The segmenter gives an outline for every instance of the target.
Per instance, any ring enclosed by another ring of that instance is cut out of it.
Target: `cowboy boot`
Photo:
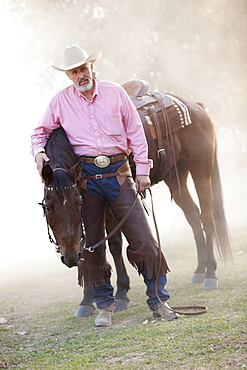
[[[107,327],[111,325],[111,321],[116,304],[115,300],[110,306],[103,308],[105,309],[100,309],[100,311],[95,320],[95,326],[98,327]]]
[[[171,309],[167,302],[164,302],[161,304],[162,303],[158,304],[158,305],[154,311],[153,309],[153,318],[156,319],[162,319],[162,321],[170,321],[178,318],[178,315],[174,312]]]

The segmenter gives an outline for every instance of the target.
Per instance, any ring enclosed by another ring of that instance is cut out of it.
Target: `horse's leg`
[[[92,290],[91,288],[85,287],[83,289],[83,298],[75,314],[75,317],[87,317],[94,313],[95,309],[95,306],[93,305],[92,294],[93,296]]]
[[[182,162],[177,163],[178,174],[179,172],[180,188],[178,185],[177,179],[175,174],[170,178],[165,178],[164,180],[167,185],[170,189],[173,198],[175,202],[182,210],[185,216],[187,221],[192,229],[196,245],[198,265],[191,279],[191,283],[202,283],[205,277],[206,261],[206,243],[201,221],[200,216],[200,212],[189,192],[187,186],[188,169],[184,166]]]
[[[200,205],[201,211],[201,220],[205,234],[206,238],[206,265],[205,278],[203,288],[206,289],[216,289],[218,286],[218,282],[216,276],[217,262],[214,253],[214,249],[215,231],[213,214],[212,209],[212,202],[213,198],[212,191],[212,178],[211,165],[206,166],[204,161],[196,165],[194,164],[191,165],[190,170],[195,186],[197,193]]]
[[[117,290],[115,295],[116,301],[116,311],[126,310],[129,302],[128,296],[127,298],[127,293],[130,288],[129,284],[130,282],[129,277],[126,270],[122,254],[122,239],[121,230],[119,229],[108,241],[110,251],[113,257],[116,269],[117,277]],[[116,221],[111,212],[107,206],[106,211],[106,230],[108,234],[116,225]]]

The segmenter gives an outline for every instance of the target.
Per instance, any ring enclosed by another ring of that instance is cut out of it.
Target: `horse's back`
[[[195,102],[188,99],[183,98],[179,97],[178,99],[183,103],[185,104],[188,109],[191,120],[193,125],[197,128],[205,131],[210,133],[214,131],[214,124],[211,118],[206,109],[202,103]]]
[[[187,107],[191,121],[192,123],[178,130],[174,134],[174,141],[178,140],[183,153],[189,153],[195,159],[202,156],[210,157],[214,154],[216,147],[216,137],[214,124],[210,116],[202,104],[186,99],[180,97],[176,97]]]

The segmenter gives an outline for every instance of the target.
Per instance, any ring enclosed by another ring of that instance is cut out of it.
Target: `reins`
[[[106,241],[110,239],[115,233],[123,224],[126,220],[132,211],[136,203],[136,200],[139,193],[136,193],[133,204],[132,205],[121,221],[114,227],[108,235],[98,242],[94,244],[94,245],[90,247],[85,247],[85,246],[82,248],[90,252],[94,252],[95,249],[101,245]]]
[[[207,306],[203,306],[195,305],[193,306],[177,306],[169,308],[167,306],[165,307],[169,309],[173,312],[182,315],[198,315],[203,314],[208,312]],[[89,251],[90,252],[94,252],[95,249],[101,245],[106,241],[110,239],[113,234],[119,229],[126,220],[132,211],[136,203],[136,200],[139,194],[140,193],[136,193],[134,201],[130,209],[129,210],[120,222],[115,226],[108,235],[101,240],[90,247],[85,247],[84,245],[83,249],[85,249]],[[150,194],[152,211],[152,215],[156,232],[157,237],[157,241],[159,249],[159,262],[158,271],[157,275],[159,276],[159,273],[161,265],[161,245],[159,233],[155,215],[154,210],[153,200],[152,193],[150,188],[148,188]],[[163,304],[163,303],[160,298],[158,292],[158,279],[156,279],[155,290],[156,295],[159,301]],[[183,312],[180,310],[200,310],[196,312]]]
[[[170,308],[166,306],[166,308],[175,313],[182,315],[198,315],[203,314],[208,312],[207,306],[203,306],[195,305],[193,306],[175,306]],[[161,265],[161,252],[162,254],[161,247],[160,239],[159,235],[158,228],[154,211],[153,199],[151,190],[152,189],[148,188],[150,194],[152,211],[152,215],[154,223],[156,233],[157,237],[157,241],[159,250],[159,264],[158,269],[157,276],[159,276],[159,273]],[[163,304],[163,303],[160,298],[158,292],[158,278],[156,280],[155,288],[155,292],[159,302]],[[179,310],[199,310],[201,311],[193,312],[183,312]]]
[[[112,229],[110,233],[101,240],[90,247],[82,246],[81,249],[84,249],[90,252],[94,252],[95,249],[104,243],[111,238],[114,234],[123,224],[127,219],[132,211],[136,203],[137,198],[139,194],[138,191],[135,196],[134,201],[132,205],[128,211],[119,223]],[[203,314],[209,312],[206,306],[193,305],[195,306],[177,306],[169,308],[168,306],[165,307],[175,313],[182,315],[198,315]],[[159,252],[159,263],[158,267],[157,276],[159,276],[161,265],[161,245],[159,233],[155,215],[154,211],[154,207],[152,193],[150,188],[148,188],[150,194],[152,213],[153,220],[155,228],[156,233]],[[60,251],[60,247],[51,235],[50,228],[45,210],[45,197],[39,205],[41,205],[43,209],[44,215],[46,219],[47,230],[50,243],[54,244],[58,254]],[[158,299],[161,304],[163,304],[159,296],[158,291],[158,279],[157,277],[155,287],[155,292]],[[183,312],[180,310],[200,310],[196,312]],[[82,237],[80,241],[84,240],[84,236],[83,227],[81,221],[82,231]]]

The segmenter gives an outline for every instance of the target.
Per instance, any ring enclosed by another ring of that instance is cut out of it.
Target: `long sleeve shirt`
[[[123,152],[127,154],[133,153],[136,166],[136,174],[148,175],[153,160],[148,159],[148,148],[142,124],[136,109],[124,89],[119,85],[115,83],[99,80],[94,80],[95,86],[93,97],[90,101],[72,85],[60,91],[53,97],[31,139],[32,144],[31,151],[34,157],[40,152],[44,150],[48,138],[52,130],[61,126],[63,127],[74,150],[78,156],[114,155]]]

